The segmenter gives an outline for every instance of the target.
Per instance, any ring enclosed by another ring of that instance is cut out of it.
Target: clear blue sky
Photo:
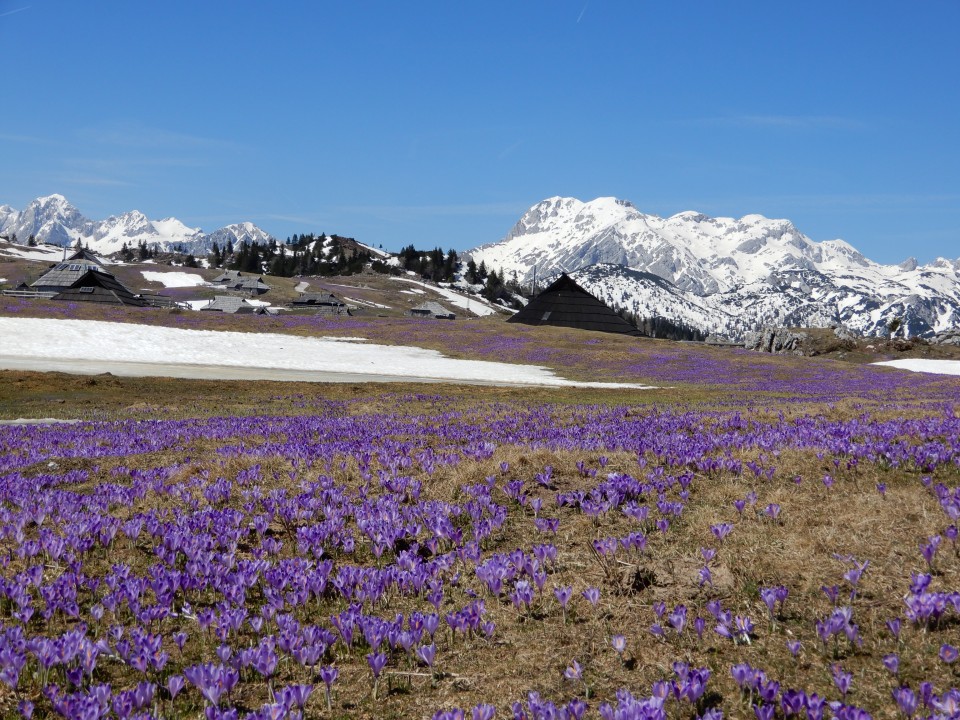
[[[500,239],[528,207],[549,196],[618,196],[658,216],[694,209],[715,216],[787,217],[814,240],[843,238],[880,262],[960,256],[960,2],[646,2],[636,0],[316,2],[0,0],[4,108],[0,121],[0,202],[20,209],[36,196],[60,193],[94,220],[137,208],[154,219],[172,216],[208,230],[249,219],[281,239],[295,232],[335,232],[395,251],[405,244],[463,249]]]

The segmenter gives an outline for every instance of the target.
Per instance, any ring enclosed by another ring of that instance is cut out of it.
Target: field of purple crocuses
[[[604,404],[548,403],[471,391],[470,399],[449,394],[306,399],[288,414],[0,426],[0,713],[5,717],[131,718],[293,718],[297,717],[550,718],[951,718],[960,714],[960,553],[960,420],[954,380],[930,392],[912,375],[866,369],[824,382],[824,398],[790,402],[791,364],[787,363],[764,402],[729,400],[711,405],[635,404],[612,393]],[[850,402],[854,388],[872,383],[870,402]],[[890,401],[876,378],[900,379]],[[736,355],[708,373],[735,372]],[[661,372],[687,372],[675,361]]]

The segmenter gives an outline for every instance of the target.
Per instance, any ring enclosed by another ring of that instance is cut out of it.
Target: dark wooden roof
[[[86,248],[80,247],[67,258],[66,262],[88,261],[96,264],[100,266],[104,265],[101,261],[93,252]]]
[[[440,319],[455,319],[455,313],[454,313],[438,303],[433,301],[426,301],[412,309],[407,313],[412,316],[425,317],[432,317]]]
[[[638,336],[643,334],[601,301],[578,285],[574,280],[564,273],[521,310],[508,319],[508,322],[532,325],[549,325]]]
[[[261,276],[255,275],[245,275],[238,271],[232,270],[228,270],[211,281],[212,284],[228,289],[261,294],[267,292],[271,287],[264,283]]]
[[[117,280],[113,275],[90,268],[70,286],[63,289],[51,299],[58,300],[80,302],[88,302],[137,306],[146,306],[147,302],[134,294]]]
[[[87,273],[92,271],[113,277],[97,263],[82,259],[78,259],[71,261],[65,261],[54,265],[35,282],[30,284],[32,289],[39,291],[57,292],[71,287]]]
[[[346,303],[330,293],[322,292],[303,292],[297,299],[292,302],[293,305],[315,305],[342,306]]]
[[[243,298],[234,296],[223,296],[219,295],[207,305],[201,308],[202,311],[217,311],[230,314],[262,314],[266,311],[263,306],[253,305]]]

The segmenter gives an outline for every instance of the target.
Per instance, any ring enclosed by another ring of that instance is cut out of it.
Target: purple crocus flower
[[[471,716],[472,720],[492,720],[496,713],[496,709],[493,705],[481,703],[476,706],[472,709]]]
[[[913,690],[906,686],[902,686],[891,691],[893,698],[901,712],[909,718],[911,718],[915,715],[918,705],[918,699]]]
[[[834,664],[831,669],[832,678],[837,688],[845,699],[852,686],[853,674],[849,672],[844,671],[839,664]]]
[[[436,647],[435,643],[430,643],[432,644],[419,646],[416,650],[416,656],[429,667],[433,668],[434,661],[436,653]]]
[[[891,654],[884,655],[882,661],[886,669],[893,675],[897,675],[899,671],[899,656],[896,654],[891,653]]]
[[[594,607],[598,604],[600,597],[600,590],[594,587],[589,587],[582,591],[582,596],[590,602]]]
[[[170,675],[166,681],[166,687],[172,699],[176,697],[185,685],[185,678],[181,675]]]
[[[366,658],[374,677],[373,694],[374,699],[376,700],[379,680],[381,674],[387,662],[387,654],[376,652],[367,655]]]
[[[706,622],[704,618],[698,616],[693,623],[695,632],[697,636],[698,640],[702,640],[702,638],[705,627]]]
[[[626,639],[624,635],[618,634],[611,637],[611,644],[613,648],[621,658],[626,648]]]
[[[382,671],[386,665],[388,659],[386,653],[375,652],[373,653],[367,654],[366,659],[375,679],[380,677]]]
[[[949,644],[942,644],[939,651],[939,656],[942,661],[948,664],[951,664],[957,661],[958,657],[960,657],[960,651],[955,647]]]
[[[773,720],[776,707],[775,705],[760,704],[758,705],[752,705],[756,720]]]
[[[888,630],[895,639],[899,639],[902,624],[900,618],[893,618],[887,620],[885,624]]]
[[[339,673],[338,668],[331,666],[322,666],[320,669],[319,675],[325,686],[325,697],[328,711],[332,710],[331,693],[332,684],[337,680]]]
[[[701,588],[704,585],[712,585],[712,574],[708,566],[705,565],[699,569],[698,574],[698,584]]]
[[[582,680],[582,667],[576,659],[574,659],[571,665],[566,668],[564,672],[564,677],[569,680],[574,681],[578,681]]]

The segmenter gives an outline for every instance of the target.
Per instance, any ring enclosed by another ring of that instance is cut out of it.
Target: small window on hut
[[[547,310],[549,311],[544,312],[543,316],[542,317],[542,321],[546,321],[548,320],[550,316],[552,311]]]
[[[90,286],[86,287],[82,287],[78,290],[82,293],[93,293],[94,291],[94,287]]]

